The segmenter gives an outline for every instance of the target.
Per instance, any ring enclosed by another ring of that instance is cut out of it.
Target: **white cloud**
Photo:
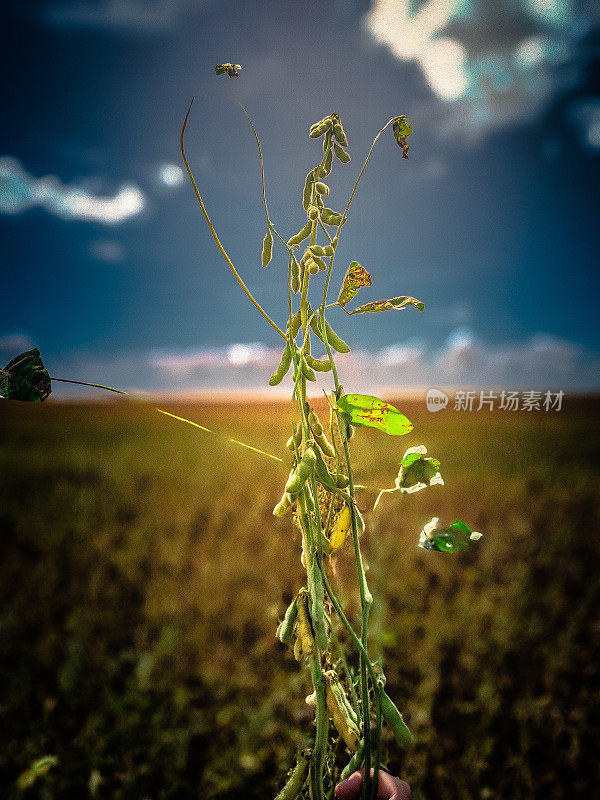
[[[63,27],[84,28],[92,27],[119,30],[133,30],[147,34],[159,32],[173,27],[185,13],[192,12],[204,6],[203,0],[62,0],[48,4],[45,13],[47,20],[52,24]]]
[[[118,224],[140,213],[146,205],[144,194],[136,184],[123,184],[114,195],[97,195],[77,184],[63,184],[55,175],[36,178],[27,173],[18,159],[6,156],[0,158],[0,213],[11,214],[18,214],[35,207],[40,207],[66,220],[78,219],[105,224]]]
[[[181,167],[172,163],[168,162],[159,165],[156,175],[159,182],[163,185],[170,188],[175,188],[181,185],[184,180],[184,173]]]
[[[29,335],[20,333],[10,333],[0,336],[0,352],[8,354],[8,360],[11,360],[15,356],[22,352],[32,349],[35,345],[32,339]]]
[[[591,50],[582,46],[582,39],[600,19],[600,7],[590,2],[575,3],[568,0],[459,0],[432,0],[419,4],[406,0],[372,0],[371,8],[364,17],[364,24],[376,42],[386,47],[400,61],[413,61],[418,64],[434,98],[422,111],[427,118],[437,117],[437,128],[443,134],[475,137],[495,128],[528,122],[540,115],[561,90],[575,86],[583,79],[583,62],[591,57]]]

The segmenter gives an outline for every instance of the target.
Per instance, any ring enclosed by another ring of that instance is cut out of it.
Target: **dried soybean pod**
[[[297,757],[297,763],[290,777],[285,785],[277,795],[275,800],[295,800],[300,794],[308,777],[309,767],[309,761],[304,754],[299,753]]]
[[[331,364],[329,360],[325,359],[321,360],[316,358],[309,354],[305,354],[305,357],[309,366],[316,371],[321,372],[327,372],[331,370]]]
[[[341,122],[338,118],[333,127],[333,134],[335,138],[340,145],[347,146],[348,142],[346,135]]]
[[[299,494],[307,480],[311,476],[316,464],[316,456],[312,447],[307,447],[300,462],[289,478],[284,490],[292,496]]]
[[[341,147],[338,144],[334,143],[333,147],[334,147],[335,154],[340,161],[340,162],[345,164],[350,162],[351,158],[349,154]]]
[[[313,256],[317,256],[321,257],[325,255],[325,251],[323,247],[319,245],[310,245],[308,249],[311,253]]]
[[[328,710],[338,732],[345,742],[348,748],[356,752],[359,749],[360,741],[359,731],[347,714],[345,707],[341,708],[337,697],[332,687],[332,679],[328,677],[330,673],[326,673],[326,701]]]
[[[272,386],[278,385],[283,379],[289,370],[292,358],[292,352],[289,343],[284,350],[282,356],[279,366],[269,379],[269,385]]]
[[[299,245],[303,241],[310,235],[312,227],[310,220],[300,231],[288,240],[287,245],[294,246]]]
[[[277,629],[277,637],[283,644],[291,644],[293,640],[293,634],[298,612],[298,599],[296,595],[286,610],[283,621],[279,625]]]
[[[345,504],[341,511],[330,539],[331,548],[335,549],[339,548],[343,543],[351,527],[352,521],[351,509]]]
[[[328,639],[324,619],[324,586],[321,572],[316,558],[313,558],[308,571],[308,579],[310,591],[310,613],[316,642],[320,650],[325,651],[328,646]]]
[[[301,355],[301,367],[302,373],[307,380],[312,381],[316,381],[316,377],[315,373],[311,367],[307,363],[305,355]]]
[[[274,508],[272,514],[277,517],[282,517],[290,508],[292,504],[292,499],[290,495],[285,491],[281,499]]]
[[[317,192],[321,195],[325,195],[326,196],[329,194],[330,190],[328,186],[324,183],[320,181],[315,182],[315,188]]]
[[[381,689],[381,708],[383,718],[392,731],[399,745],[407,745],[411,743],[413,738],[400,713],[396,706],[386,693]]]
[[[332,679],[331,686],[341,708],[344,708],[345,712],[348,716],[352,723],[356,726],[357,730],[359,726],[359,719],[355,710],[352,706],[348,698],[339,678],[334,671],[335,678]]]
[[[358,770],[363,760],[364,750],[364,740],[361,740],[359,748],[354,754],[346,766],[342,771],[340,776],[340,780],[344,780],[356,771]]]
[[[263,246],[261,258],[263,268],[267,266],[270,262],[272,257],[272,252],[273,240],[272,235],[270,229],[267,229],[267,231],[263,241]]]
[[[307,175],[305,182],[303,193],[303,207],[307,210],[309,206],[311,201],[314,179],[314,172],[312,169]]]
[[[318,219],[319,213],[318,207],[310,205],[307,210],[307,214],[310,221],[312,222]]]
[[[295,627],[296,641],[294,647],[294,655],[297,661],[301,661],[302,657],[311,655],[314,651],[314,640],[308,610],[308,593],[306,589],[301,589],[297,597],[297,618]]]
[[[331,347],[333,347],[338,353],[346,353],[350,352],[350,348],[333,330],[325,318],[324,322],[327,335],[327,339]],[[324,342],[323,336],[321,332],[320,323],[320,318],[314,315],[311,320],[310,325],[316,336]]]

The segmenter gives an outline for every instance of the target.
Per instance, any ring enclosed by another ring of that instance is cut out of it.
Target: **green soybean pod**
[[[317,192],[321,195],[325,195],[326,196],[329,194],[330,190],[328,186],[324,183],[320,181],[319,181],[315,183],[315,188]]]
[[[316,413],[311,409],[308,416],[308,424],[314,434],[320,435],[323,431],[323,427]]]
[[[261,258],[262,264],[263,269],[270,263],[272,256],[273,238],[270,229],[267,229],[267,231],[263,241],[263,246]]]
[[[301,367],[302,373],[307,380],[312,381],[316,381],[316,376],[313,370],[308,364],[304,355],[302,355],[301,360]]]
[[[346,146],[348,145],[348,141],[344,130],[341,121],[336,121],[333,127],[333,134],[335,138],[340,145]]]
[[[340,223],[345,223],[347,217],[344,217],[342,221],[342,216],[340,213],[336,212],[329,208],[325,207],[321,210],[321,219],[325,224],[339,226]]]
[[[324,433],[319,436],[315,435],[315,441],[319,446],[325,456],[332,458],[336,456],[336,452],[334,448],[328,440]]]
[[[351,158],[349,154],[341,147],[338,144],[334,143],[334,148],[335,154],[340,161],[340,162],[345,164],[350,162]]]
[[[314,255],[313,259],[321,271],[325,271],[327,270],[327,266],[325,262],[319,257]]]
[[[319,267],[317,263],[314,259],[310,258],[307,262],[307,267],[311,275],[316,275],[319,271]]]
[[[301,324],[301,313],[299,309],[291,318],[291,324],[289,320],[288,321],[287,328],[291,338],[295,339],[299,331]]]
[[[383,718],[392,731],[399,745],[407,745],[411,743],[413,739],[412,735],[404,722],[401,714],[393,702],[385,692],[381,689],[381,696],[382,700],[381,705],[382,714]]]
[[[295,430],[292,436],[287,440],[286,446],[290,451],[295,452],[297,447],[299,448],[302,442],[303,434],[302,427],[298,426]]]
[[[298,599],[296,595],[286,610],[283,621],[279,625],[277,629],[277,637],[282,643],[287,644],[293,643],[294,633],[294,628],[298,613]]]
[[[312,169],[307,175],[305,182],[303,193],[303,208],[308,209],[311,201],[313,184],[314,182],[314,172]]]
[[[316,206],[310,205],[307,210],[308,219],[312,222],[313,221],[317,220],[317,219],[319,215],[319,210]]]
[[[309,761],[304,755],[299,753],[297,757],[297,763],[290,777],[285,785],[277,795],[275,800],[295,800],[300,795],[308,777],[309,767]]]
[[[358,750],[354,754],[346,766],[342,771],[340,778],[343,781],[356,771],[358,770],[363,760],[364,750],[364,740],[361,740]]]
[[[312,447],[307,447],[300,462],[289,478],[285,487],[285,491],[294,496],[300,492],[313,471],[317,461],[315,453]]]
[[[291,285],[292,291],[296,294],[300,291],[300,267],[296,259],[294,257],[291,264]]]
[[[334,256],[335,252],[335,247],[331,245],[327,245],[322,248],[323,250],[323,256],[328,257]]]
[[[277,517],[282,517],[288,511],[292,504],[292,499],[288,493],[284,492],[281,499],[276,505],[273,510],[273,515]]]
[[[316,358],[309,354],[305,354],[305,357],[309,366],[314,370],[320,372],[327,372],[331,370],[331,365],[330,360],[326,359],[321,360]]]
[[[336,480],[338,488],[343,489],[347,488],[349,484],[349,479],[347,475],[341,473],[336,476]]]
[[[327,335],[327,339],[331,347],[340,353],[346,353],[350,352],[350,348],[333,330],[325,318],[325,328]],[[321,341],[325,341],[321,332],[320,323],[320,318],[316,316],[313,316],[310,324],[313,331]]]
[[[319,245],[310,245],[308,249],[309,249],[313,256],[319,256],[321,257],[325,255],[325,251],[323,247]]]
[[[303,241],[310,235],[312,227],[310,220],[299,232],[288,240],[287,244],[291,246],[298,245]]]
[[[292,358],[292,352],[289,343],[284,350],[282,356],[280,363],[278,367],[269,380],[269,385],[274,386],[278,385],[283,379],[289,370]]]

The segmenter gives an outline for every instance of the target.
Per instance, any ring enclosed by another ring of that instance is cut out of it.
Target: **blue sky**
[[[329,179],[331,207],[342,209],[375,133],[393,115],[406,113],[413,122],[409,161],[404,161],[391,135],[382,137],[360,187],[340,244],[332,286],[334,298],[349,261],[358,260],[374,277],[359,301],[408,293],[426,302],[425,314],[410,310],[356,318],[332,309],[332,325],[353,345],[353,353],[340,359],[342,379],[356,389],[387,385],[468,385],[533,388],[600,388],[600,348],[598,342],[598,186],[600,182],[600,11],[596,3],[561,0],[377,0],[318,3],[107,0],[4,3],[0,28],[5,122],[0,131],[0,231],[3,313],[0,323],[0,356],[7,361],[18,351],[37,344],[52,374],[153,391],[262,386],[279,359],[279,342],[240,291],[217,252],[181,170],[177,135],[191,95],[197,95],[187,134],[188,155],[213,221],[233,260],[260,301],[280,324],[285,321],[287,260],[281,247],[266,271],[259,266],[264,226],[256,145],[237,102],[245,104],[261,136],[273,222],[288,237],[305,224],[300,195],[305,174],[321,158],[320,143],[307,138],[309,124],[337,109],[348,133],[351,164],[337,165]],[[214,77],[214,65],[227,59],[243,64],[240,78]]]

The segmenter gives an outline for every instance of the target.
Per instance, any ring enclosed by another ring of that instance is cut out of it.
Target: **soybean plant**
[[[323,157],[307,174],[300,199],[307,218],[298,232],[286,239],[272,222],[267,202],[262,151],[256,128],[242,105],[258,146],[266,227],[261,256],[262,268],[270,266],[275,244],[287,260],[287,319],[284,330],[272,319],[248,289],[227,254],[211,222],[186,157],[184,136],[191,109],[191,103],[180,134],[181,152],[195,195],[217,247],[245,294],[284,342],[280,363],[268,383],[277,386],[291,369],[293,398],[298,416],[287,444],[290,471],[281,497],[272,511],[277,518],[289,514],[301,533],[301,560],[306,572],[306,585],[299,589],[276,632],[280,641],[290,646],[296,660],[306,665],[313,691],[307,700],[314,708],[314,730],[311,746],[298,753],[297,763],[276,800],[291,800],[308,792],[313,800],[331,796],[335,781],[364,766],[362,798],[376,798],[381,755],[381,729],[385,721],[401,746],[407,746],[413,738],[396,705],[385,691],[385,676],[379,664],[375,664],[368,651],[369,614],[373,599],[367,583],[360,543],[365,524],[357,505],[349,442],[356,426],[377,428],[389,435],[406,435],[414,426],[399,410],[374,396],[343,392],[334,355],[351,351],[326,318],[326,311],[334,307],[353,315],[413,307],[422,312],[425,304],[411,296],[403,296],[369,302],[350,311],[346,308],[362,287],[372,285],[371,274],[355,260],[347,267],[336,302],[328,303],[328,293],[339,242],[355,193],[379,138],[389,126],[404,158],[408,158],[411,124],[404,115],[392,117],[376,135],[342,212],[329,208],[330,186],[324,182],[332,172],[334,163],[349,164],[348,141],[339,114],[334,111],[309,127],[309,138],[322,141]],[[331,584],[328,557],[350,539],[354,550],[361,614],[358,628],[348,619]],[[422,446],[406,450],[394,488],[380,491],[375,507],[384,492],[413,492],[442,481],[437,460],[425,457],[426,449]],[[480,536],[458,520],[442,529],[435,518],[421,532],[420,547],[455,553]],[[316,380],[316,372],[331,372],[332,388],[328,395],[329,419],[322,422],[307,398],[307,384]],[[340,621],[359,657],[358,677],[353,675],[333,633],[332,615]],[[335,749],[343,749],[351,757],[340,775],[335,770]],[[324,287],[316,293],[310,281],[324,272]],[[311,350],[317,339],[326,352],[318,359]]]
[[[405,116],[395,116],[377,133],[342,212],[329,208],[330,187],[325,182],[336,163],[349,164],[348,141],[339,114],[331,113],[309,127],[309,138],[322,141],[323,157],[308,173],[300,196],[306,219],[297,233],[285,239],[275,227],[268,210],[261,145],[256,130],[244,108],[258,147],[266,228],[261,256],[262,268],[271,264],[275,244],[287,260],[287,321],[280,328],[249,290],[225,250],[210,219],[186,157],[184,136],[191,109],[190,103],[180,134],[181,152],[196,198],[218,249],[243,291],[283,342],[282,360],[268,382],[274,387],[292,370],[292,397],[298,417],[286,446],[290,473],[273,513],[277,518],[289,514],[301,533],[301,560],[306,572],[306,584],[298,589],[276,633],[305,667],[313,690],[307,699],[314,709],[314,728],[310,745],[299,752],[296,765],[276,800],[290,800],[308,793],[313,800],[332,796],[335,782],[363,766],[362,800],[376,798],[382,750],[382,723],[387,724],[401,747],[410,744],[412,736],[396,705],[386,692],[383,668],[370,657],[368,646],[369,615],[373,600],[365,574],[359,538],[366,526],[357,504],[350,445],[354,427],[371,427],[393,436],[411,432],[413,425],[399,410],[374,396],[343,391],[334,355],[347,353],[351,350],[330,325],[325,312],[334,307],[350,315],[414,308],[423,312],[424,304],[410,295],[372,301],[348,311],[348,306],[362,287],[372,285],[371,274],[355,260],[348,265],[336,301],[328,304],[328,293],[340,238],[359,184],[379,138],[390,126],[404,158],[409,158],[407,139],[413,128]],[[52,379],[44,366],[36,348],[13,359],[0,373],[0,395],[18,400],[43,401],[50,394]],[[418,445],[405,451],[394,486],[379,492],[373,511],[385,492],[411,493],[442,482],[437,459],[426,457],[426,448]],[[361,612],[358,626],[348,619],[333,588],[329,556],[350,541],[353,547]],[[481,536],[458,519],[444,528],[435,517],[422,529],[419,545],[425,549],[451,553],[459,552]],[[322,422],[307,398],[307,384],[316,380],[316,372],[331,372],[332,386],[327,397],[330,417]],[[337,638],[332,617],[345,629],[358,658],[358,675],[353,674]],[[158,409],[162,413],[213,434],[213,430]],[[316,293],[311,281],[323,272],[325,285]],[[285,460],[231,439],[227,440],[280,461]],[[318,339],[325,353],[317,359],[311,349]],[[336,766],[344,754],[348,764],[339,772]],[[121,390],[97,384],[86,384],[124,394]]]

